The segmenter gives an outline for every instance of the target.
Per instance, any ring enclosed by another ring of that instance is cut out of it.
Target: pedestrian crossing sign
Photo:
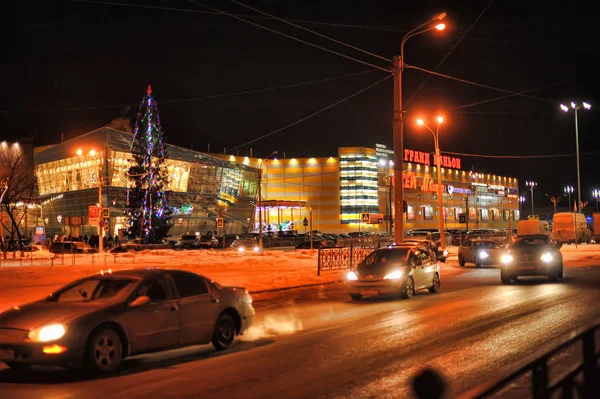
[[[361,219],[363,223],[370,223],[370,213],[366,213],[364,212],[362,213],[361,214]]]

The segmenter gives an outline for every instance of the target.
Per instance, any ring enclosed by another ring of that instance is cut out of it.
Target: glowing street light
[[[399,183],[394,185],[394,190],[395,206],[394,231],[395,241],[399,243],[403,242],[404,236],[404,213],[403,209],[404,199],[402,182],[403,170],[403,155],[404,151],[403,136],[402,76],[405,65],[404,48],[408,39],[435,29],[439,31],[446,29],[446,25],[440,22],[448,15],[444,12],[434,16],[425,22],[406,33],[403,38],[400,45],[400,55],[393,58],[394,94],[394,106],[393,127],[394,171],[395,181]]]
[[[600,194],[600,190],[596,189],[594,189],[592,194],[595,199],[596,199],[597,203],[597,211],[596,209],[597,213],[599,210]]]
[[[564,193],[568,194],[568,203],[569,211],[571,208],[571,194],[572,194],[574,190],[573,186],[565,186],[564,189]]]
[[[417,124],[426,128],[432,133],[434,139],[435,151],[435,159],[434,163],[437,168],[437,189],[439,216],[439,226],[441,247],[443,251],[445,248],[444,214],[441,172],[441,158],[439,146],[439,127],[444,122],[444,118],[441,116],[436,117],[437,127],[435,133],[430,127],[426,125],[423,119],[417,119]]]
[[[532,211],[531,215],[533,216],[535,214],[534,211],[534,187],[538,185],[538,183],[533,181],[527,181],[526,184],[529,188],[530,186],[531,196],[531,205]]]
[[[579,150],[578,127],[578,110],[580,109],[591,110],[591,105],[585,101],[579,104],[572,102],[570,104],[575,114],[575,124],[576,146],[577,175],[577,201],[579,202],[579,206],[577,208],[577,212],[582,212],[581,186],[580,177],[580,161]],[[563,104],[561,104],[560,107],[562,111],[567,112],[569,111],[569,108]]]

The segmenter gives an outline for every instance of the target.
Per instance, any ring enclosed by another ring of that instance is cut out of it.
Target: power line
[[[235,92],[215,94],[198,97],[166,100],[161,101],[161,104],[179,103],[231,97],[242,95],[261,93],[283,89],[299,87],[341,79],[362,75],[375,72],[376,70],[371,69],[365,71],[353,73],[332,77],[322,79],[283,85],[269,87],[258,89],[253,89]],[[137,106],[139,103],[134,103],[130,104],[119,104],[81,107],[63,108],[34,109],[32,110],[1,110],[0,113],[15,112],[46,112],[69,111],[78,111],[102,109],[113,108],[119,108],[129,106]]]
[[[552,158],[569,157],[576,156],[576,153],[566,154],[539,155],[496,155],[476,154],[462,153],[443,151],[439,151],[446,154],[461,156],[464,156],[480,158],[510,159],[531,159]],[[593,152],[580,152],[579,155],[591,155],[600,153],[598,150]]]
[[[467,84],[489,89],[497,91],[511,94],[511,95],[523,97],[551,103],[554,104],[559,104],[552,100],[531,96],[491,86],[467,80],[450,76],[433,71],[423,68],[411,65],[405,65],[406,68],[414,69],[437,76]]]
[[[452,108],[452,110],[456,110],[470,107],[487,103],[508,98],[540,90],[547,88],[556,86],[563,83],[561,82],[557,82],[535,88],[526,90],[518,93],[514,93],[497,97],[492,98],[468,104],[467,104]]]
[[[380,59],[385,61],[392,62],[392,60],[388,58],[384,57],[378,55],[357,47],[322,34],[294,23],[287,20],[265,12],[244,4],[238,1],[234,0],[229,0],[233,3],[252,10],[259,13],[269,17],[285,23],[292,26],[303,30],[318,36],[325,39],[344,46],[366,54]]]
[[[214,11],[241,21],[260,28],[282,36],[290,39],[327,52],[337,55],[344,58],[349,59],[367,66],[387,72],[391,72],[391,70],[357,59],[312,43],[278,31],[257,23],[248,20],[230,13],[220,10],[202,3],[195,0],[188,0],[198,6],[202,6]]]
[[[496,0],[491,0],[488,4],[463,34],[457,42],[453,46],[433,70],[437,72],[446,59],[450,56],[455,49],[462,41],[474,26],[494,2]],[[433,75],[428,75],[425,79],[406,102],[404,105],[405,108],[411,101],[420,91],[425,85],[431,77]]]
[[[280,132],[284,130],[294,126],[326,111],[372,88],[393,76],[390,74],[384,78],[379,80],[368,86],[325,107],[300,119],[281,128],[279,128],[269,133],[263,135],[255,139],[249,141],[245,143],[232,148],[228,150],[228,152],[233,151],[237,149],[248,145]]]

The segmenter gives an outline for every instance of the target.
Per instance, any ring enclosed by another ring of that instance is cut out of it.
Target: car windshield
[[[409,250],[408,248],[403,248],[399,249],[385,250],[380,250],[373,252],[366,257],[363,262],[363,265],[367,266],[371,265],[389,263],[405,263],[407,254]]]
[[[548,245],[549,241],[548,237],[522,237],[524,238],[519,238],[514,241],[511,245],[511,249],[522,249],[537,246]]]
[[[497,242],[493,241],[487,241],[483,242],[475,242],[473,247],[482,249],[484,248],[493,249],[499,248],[499,244]]]
[[[48,301],[53,302],[88,302],[102,300],[112,298],[124,290],[123,289],[135,281],[131,279],[101,278],[94,277],[79,281],[73,285],[68,286],[52,294],[48,297]]]

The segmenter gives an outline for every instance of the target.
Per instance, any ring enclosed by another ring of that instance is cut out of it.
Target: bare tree
[[[0,218],[1,227],[0,244],[5,257],[8,250],[3,231],[9,232],[10,239],[18,242],[19,249],[23,249],[23,235],[21,231],[22,222],[26,215],[26,210],[33,197],[35,188],[35,177],[33,171],[33,147],[29,144],[22,144],[17,142],[10,144],[3,142],[0,145],[0,179],[6,186],[5,193],[0,204],[0,210],[6,217]]]

